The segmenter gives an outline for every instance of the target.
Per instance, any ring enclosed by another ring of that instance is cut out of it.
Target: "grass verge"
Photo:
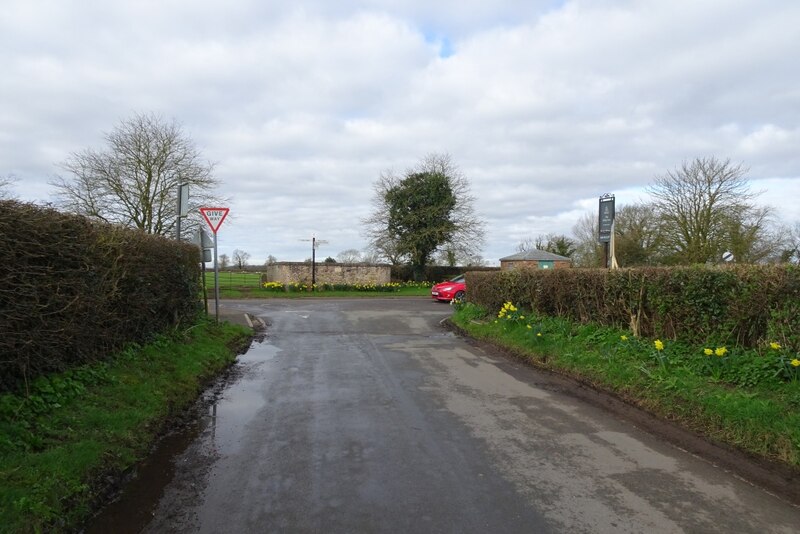
[[[73,530],[89,515],[98,498],[107,488],[109,479],[124,472],[145,456],[169,422],[195,400],[204,383],[232,362],[252,333],[247,329],[226,323],[218,326],[205,322],[169,337],[163,337],[144,347],[130,347],[109,361],[38,379],[31,384],[27,395],[0,395],[0,532],[32,532]]]
[[[708,437],[761,458],[781,463],[800,474],[800,383],[797,366],[792,365],[792,355],[780,354],[780,347],[767,347],[762,351],[742,351],[720,347],[689,347],[666,341],[634,338],[631,333],[594,325],[575,324],[560,318],[532,316],[524,311],[506,305],[497,316],[470,304],[458,307],[451,320],[471,336],[506,348],[538,367],[556,371],[615,394],[628,402]]]

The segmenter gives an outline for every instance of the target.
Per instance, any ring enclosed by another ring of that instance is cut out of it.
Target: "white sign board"
[[[200,208],[201,213],[211,229],[214,235],[216,235],[217,231],[228,214],[230,208]]]

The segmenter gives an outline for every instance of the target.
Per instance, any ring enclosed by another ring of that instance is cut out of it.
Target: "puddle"
[[[181,425],[181,429],[164,437],[148,458],[138,466],[135,477],[128,481],[118,499],[108,505],[83,528],[86,534],[125,533],[137,533],[142,531],[153,518],[154,513],[167,488],[176,476],[176,465],[180,463],[183,468],[192,469],[191,463],[201,464],[189,478],[205,475],[214,459],[237,452],[245,427],[266,403],[261,388],[263,373],[268,372],[269,363],[281,351],[277,347],[257,339],[246,353],[239,356],[235,364],[206,391],[190,410],[187,422]],[[189,485],[199,491],[203,481],[193,479]]]

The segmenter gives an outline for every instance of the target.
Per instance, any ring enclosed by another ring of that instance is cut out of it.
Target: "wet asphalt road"
[[[442,329],[438,322],[451,314],[449,306],[420,299],[319,300],[228,301],[224,305],[262,318],[270,324],[267,338],[241,357],[236,376],[209,410],[207,423],[174,463],[174,473],[151,514],[145,532],[798,532],[800,510],[585,403],[557,391],[538,372],[482,350]]]

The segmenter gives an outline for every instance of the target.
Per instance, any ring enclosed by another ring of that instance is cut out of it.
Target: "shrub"
[[[196,247],[140,232],[91,221],[83,217],[61,213],[56,210],[12,201],[1,201],[0,206],[0,254],[4,259],[0,266],[0,355],[0,390],[13,388],[21,381],[29,381],[42,373],[65,370],[88,362],[100,360],[129,343],[140,343],[182,321],[193,320],[200,309],[200,282],[199,253]]]
[[[690,267],[605,270],[601,269],[521,270],[494,272],[467,272],[468,300],[488,309],[500,309],[504,302],[510,301],[541,314],[562,317],[581,323],[591,322],[629,330],[638,336],[680,340],[697,344],[731,345],[752,348],[774,339],[795,353],[800,349],[800,269],[796,265],[774,266]]]

